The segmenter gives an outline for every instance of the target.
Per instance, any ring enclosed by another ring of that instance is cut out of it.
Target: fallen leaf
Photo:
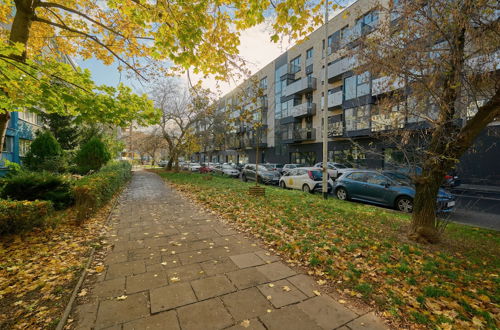
[[[248,320],[243,320],[240,324],[242,327],[247,328],[250,326],[250,321]]]
[[[128,297],[125,295],[123,295],[116,298],[116,299],[120,301],[124,300]]]
[[[288,292],[292,290],[287,286],[283,286],[282,288],[284,292],[285,291]]]
[[[98,265],[95,269],[95,271],[99,273],[104,271],[105,269],[106,268],[102,265]]]
[[[313,290],[313,292],[316,296],[320,296],[322,294],[317,290]]]
[[[272,288],[272,287],[276,286],[272,283],[271,282],[268,286]]]
[[[82,289],[78,295],[78,296],[82,297],[87,295],[87,293],[88,293],[86,289],[84,289],[86,288]]]
[[[268,295],[266,298],[269,300],[273,299],[272,298],[272,296]]]
[[[338,302],[342,304],[345,304],[346,302],[346,301],[342,299],[341,298]]]
[[[177,277],[172,277],[169,279],[173,282],[177,282],[181,280]]]
[[[327,283],[327,281],[322,279],[321,279],[317,281],[318,285],[323,285]]]

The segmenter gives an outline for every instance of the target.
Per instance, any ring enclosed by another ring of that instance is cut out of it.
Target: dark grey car
[[[270,169],[266,166],[259,163],[257,173],[258,182],[269,184],[277,185],[279,182],[280,176],[279,172]],[[241,174],[241,178],[244,182],[251,181],[256,181],[256,164],[246,164],[243,169]]]

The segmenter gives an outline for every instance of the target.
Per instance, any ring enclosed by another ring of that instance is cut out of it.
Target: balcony
[[[329,80],[337,77],[343,73],[344,73],[358,66],[359,64],[358,57],[359,56],[355,55],[353,56],[344,58],[328,66],[328,72],[327,70],[328,78]]]
[[[404,80],[400,78],[398,78],[391,80],[391,78],[387,76],[385,76],[373,80],[372,83],[372,94],[373,96],[383,94],[393,90],[399,89],[403,87],[404,87]]]
[[[336,137],[341,136],[344,134],[344,129],[342,120],[338,122],[330,123],[328,125],[328,138],[332,138]]]
[[[340,91],[333,93],[329,94],[328,97],[328,107],[329,109],[342,105],[343,97],[343,92],[341,89]]]
[[[259,141],[255,136],[250,136],[252,137],[245,137],[243,141],[244,147],[248,149],[252,148],[256,148],[258,144],[259,149],[260,148],[266,148],[267,146],[267,138],[266,136],[262,136],[260,139],[260,144],[256,142]]]
[[[312,116],[316,114],[316,103],[303,103],[293,107],[291,111],[293,117],[298,118],[304,117],[307,116]]]
[[[293,138],[295,142],[310,141],[312,141],[316,139],[316,129],[314,128],[302,128],[294,130],[293,134]]]
[[[297,80],[291,83],[284,88],[283,92],[283,96],[299,95],[316,90],[317,83],[317,79],[313,77],[305,77]]]

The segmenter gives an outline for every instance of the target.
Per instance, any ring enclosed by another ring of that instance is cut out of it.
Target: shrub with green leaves
[[[50,131],[42,131],[31,144],[30,149],[26,155],[25,160],[24,158],[23,163],[29,170],[35,171],[64,172],[67,168],[67,162],[62,149],[57,141]]]
[[[108,201],[112,198],[115,193],[131,178],[131,165],[127,162],[114,162],[105,166],[99,171],[93,174],[87,176],[79,180],[75,183],[74,190],[75,202],[77,213],[77,218],[79,222],[81,222],[89,217]]]
[[[42,200],[51,201],[56,209],[62,209],[67,207],[73,203],[73,197],[70,182],[60,175],[47,172],[35,172],[21,171],[16,175],[6,179],[1,194],[1,198],[16,200],[20,201],[25,200],[29,201]]]
[[[85,143],[77,153],[75,159],[77,167],[78,172],[82,174],[86,174],[92,171],[97,171],[111,159],[111,156],[109,152],[107,147],[103,141],[97,137],[92,137],[89,141]]]
[[[51,214],[53,211],[52,203],[48,201],[22,201],[0,200],[0,235],[11,234],[15,234],[31,230],[36,227],[42,227],[46,222],[47,216]]]

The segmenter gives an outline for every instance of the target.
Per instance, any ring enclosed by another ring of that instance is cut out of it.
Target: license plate
[[[455,201],[450,201],[452,202],[448,202],[447,205],[449,207],[455,206]]]

